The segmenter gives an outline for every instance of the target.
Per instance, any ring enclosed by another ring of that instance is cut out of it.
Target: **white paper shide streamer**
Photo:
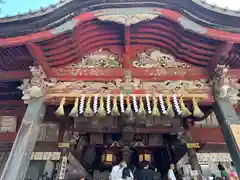
[[[122,94],[120,94],[120,105],[121,113],[124,113],[125,109],[124,108],[124,95]]]
[[[149,95],[146,95],[146,99],[148,112],[150,115],[152,112],[151,105]]]
[[[167,112],[164,102],[163,96],[160,94],[159,97],[159,101],[161,110],[163,114],[167,114]]]
[[[83,114],[84,112],[84,106],[85,98],[84,94],[81,98],[79,108],[79,114]]]
[[[174,93],[173,98],[173,102],[176,110],[179,116],[182,112],[181,111],[181,109],[176,95]]]
[[[111,98],[109,94],[108,93],[106,100],[106,108],[107,114],[110,114],[111,112]]]
[[[67,156],[63,156],[62,159],[60,170],[59,177],[60,180],[64,180],[65,178],[66,171],[67,167]]]
[[[98,109],[98,97],[97,93],[94,97],[93,108],[93,112],[96,113],[97,113]]]
[[[137,95],[132,95],[133,104],[134,112],[138,112],[139,108],[138,107],[136,96]]]

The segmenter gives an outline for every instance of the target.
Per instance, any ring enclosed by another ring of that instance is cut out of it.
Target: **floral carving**
[[[142,88],[145,89],[149,89],[153,88],[157,91],[162,90],[160,91],[178,92],[192,90],[203,90],[209,88],[208,84],[207,84],[206,80],[200,80],[190,81],[184,80],[174,81],[166,80],[168,81],[158,82],[146,82],[142,83]]]
[[[202,92],[209,89],[209,86],[205,80],[187,81],[174,81],[152,82],[143,82],[139,79],[133,79],[132,80],[131,75],[126,75],[124,79],[116,79],[115,81],[111,82],[84,82],[80,81],[76,82],[63,82],[59,83],[55,86],[54,87],[49,89],[49,94],[53,93],[53,94],[57,93],[72,94],[87,94],[108,93],[112,91],[110,90],[134,90],[141,89],[146,91],[147,92],[151,93],[154,88],[156,92],[167,93],[186,93],[191,90],[195,93]]]
[[[239,94],[240,84],[238,83],[238,79],[231,79],[228,74],[228,67],[227,67],[224,65],[218,65],[216,69],[212,78],[212,84],[215,88],[215,95],[220,98],[227,98],[234,104],[236,104],[240,99]]]
[[[120,79],[116,79],[115,82],[116,86],[121,89],[126,90],[130,90],[139,88],[139,87],[141,83],[140,79],[135,79],[137,78],[132,79],[131,73],[130,71],[126,71],[125,74],[124,80]]]
[[[118,56],[109,52],[110,51],[100,49],[100,50],[97,51],[86,56],[82,58],[81,62],[79,62],[75,64],[72,64],[68,67],[73,68],[118,68],[122,67],[122,65],[118,60]]]
[[[35,98],[39,98],[43,97],[46,91],[49,87],[54,87],[52,86],[56,85],[56,80],[52,79],[48,80],[41,67],[30,67],[30,71],[32,74],[32,78],[30,79],[25,79],[23,80],[23,84],[19,87],[18,88],[22,90],[22,95],[23,93],[22,100],[24,100],[24,103],[28,103],[28,101]]]
[[[162,67],[189,67],[187,64],[179,62],[176,62],[174,57],[172,55],[165,53],[161,50],[155,49],[150,49],[146,51],[141,53],[137,53],[138,58],[134,61],[133,62],[133,67],[147,68]]]
[[[98,19],[102,21],[110,21],[115,22],[120,24],[124,24],[126,26],[131,26],[132,24],[136,24],[143,21],[147,21],[152,20],[158,17],[160,15],[150,14],[134,14],[132,15],[107,15],[99,16]]]

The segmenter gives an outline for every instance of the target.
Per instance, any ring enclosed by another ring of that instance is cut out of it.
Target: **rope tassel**
[[[89,96],[89,97],[86,104],[86,108],[84,114],[85,117],[92,117],[94,114],[92,109],[91,108],[91,102],[92,96]]]
[[[138,116],[142,117],[146,117],[146,110],[145,110],[143,101],[142,97],[140,97],[139,104],[139,108],[138,113],[137,111]]]
[[[66,98],[64,97],[63,97],[58,108],[55,113],[57,116],[64,116],[64,106],[66,102]]]
[[[185,117],[192,115],[192,114],[189,109],[188,109],[184,103],[183,99],[181,96],[179,102],[180,103],[180,107],[182,112],[182,116]]]
[[[196,118],[201,118],[205,115],[204,114],[199,107],[197,102],[195,98],[192,99],[193,105],[193,116],[198,117]]]
[[[158,109],[158,104],[157,99],[154,95],[153,99],[153,103],[152,116],[160,116],[160,113]]]
[[[69,115],[71,117],[78,117],[78,108],[79,102],[79,98],[78,97],[75,99],[74,106],[71,111]]]
[[[127,108],[125,110],[125,114],[129,115],[133,113],[131,106],[129,95],[126,100],[127,106]]]
[[[167,113],[169,117],[174,118],[175,115],[173,109],[172,105],[170,101],[169,97],[166,98],[167,109]]]
[[[120,116],[120,113],[118,109],[117,100],[117,96],[115,96],[113,100],[113,106],[111,114],[113,116]]]
[[[97,115],[101,117],[102,117],[106,116],[106,112],[104,106],[104,101],[103,96],[101,96],[100,101],[100,105],[98,109]]]

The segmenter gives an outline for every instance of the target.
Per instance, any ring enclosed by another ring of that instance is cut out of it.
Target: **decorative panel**
[[[16,132],[17,126],[17,117],[15,116],[0,116],[0,132]]]
[[[57,142],[58,140],[58,133],[59,127],[58,129],[58,124],[42,124],[40,129],[39,138],[38,136],[38,141],[53,142]]]

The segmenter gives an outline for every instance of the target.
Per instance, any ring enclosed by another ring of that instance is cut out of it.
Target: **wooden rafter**
[[[42,51],[40,47],[34,43],[29,42],[29,43],[26,44],[27,47],[30,53],[37,61],[41,66],[46,74],[49,75],[50,69],[46,61],[46,60],[45,56],[44,56]]]
[[[31,75],[30,71],[0,71],[0,81],[6,81],[17,80],[21,80],[26,78],[30,78],[31,76]]]
[[[216,53],[212,59],[212,60],[209,66],[209,71],[210,73],[214,71],[214,70],[217,66],[219,64],[224,63],[225,60],[228,56],[233,47],[234,43],[230,42],[224,42],[224,44],[223,42],[217,50]]]

